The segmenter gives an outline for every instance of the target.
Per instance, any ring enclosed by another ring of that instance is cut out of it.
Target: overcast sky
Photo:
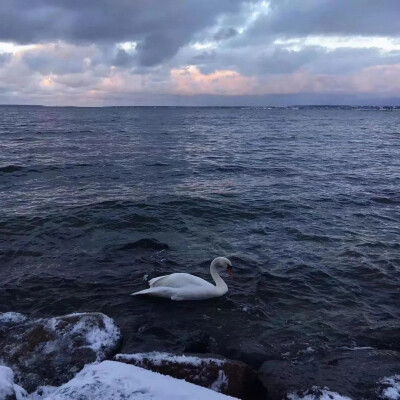
[[[269,1],[219,0],[0,0],[0,104],[89,105],[279,105],[302,104],[400,104],[400,0],[273,0]]]

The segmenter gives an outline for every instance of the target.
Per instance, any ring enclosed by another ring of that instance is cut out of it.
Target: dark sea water
[[[102,311],[115,319],[121,327],[124,338],[123,351],[161,350],[174,351],[211,350],[258,365],[262,360],[282,357],[295,358],[301,353],[360,346],[400,350],[400,111],[325,109],[155,108],[78,108],[0,107],[0,311],[18,311],[34,316],[48,316],[80,311]],[[189,272],[209,280],[209,262],[216,256],[229,256],[234,266],[234,278],[222,274],[230,289],[226,296],[201,302],[173,302],[162,299],[128,296],[131,292],[148,287],[144,279],[173,272]]]

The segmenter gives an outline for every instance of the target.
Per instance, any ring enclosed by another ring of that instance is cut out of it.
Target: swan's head
[[[233,274],[232,268],[232,264],[230,260],[224,257],[218,257],[213,260],[212,265],[214,264],[217,267],[225,268],[229,275],[232,276]]]

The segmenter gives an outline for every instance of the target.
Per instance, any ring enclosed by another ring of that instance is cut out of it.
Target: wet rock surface
[[[267,359],[279,357],[279,353],[273,353],[270,349],[266,349],[262,346],[245,344],[239,340],[226,343],[225,337],[213,337],[208,333],[201,330],[198,330],[191,333],[191,334],[185,341],[182,347],[183,354],[191,353],[200,354],[217,354],[225,358],[240,361],[248,365],[254,370],[258,370]]]
[[[260,369],[259,376],[268,391],[268,400],[283,400],[290,393],[302,394],[302,398],[307,395],[317,397],[315,393],[311,393],[313,387],[325,388],[356,400],[360,399],[367,400],[383,399],[382,394],[389,384],[384,379],[400,373],[400,352],[385,350],[359,349],[361,350],[353,350],[339,351],[325,356],[307,359],[295,362],[282,360],[265,362]]]
[[[4,365],[10,367],[14,372],[16,381],[30,392],[42,385],[58,386],[70,380],[86,364],[112,357],[119,348],[121,340],[120,331],[112,319],[101,313],[80,313],[53,318],[33,320],[14,317],[3,323],[0,313],[0,359]]]
[[[155,353],[119,354],[113,358],[117,361],[127,363],[179,379],[183,379],[191,383],[211,389],[224,394],[242,399],[249,400],[266,399],[266,390],[258,379],[256,373],[245,363],[226,359],[213,354],[196,354],[183,356],[166,353]]]

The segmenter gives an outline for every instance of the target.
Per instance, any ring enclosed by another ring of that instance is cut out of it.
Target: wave
[[[385,204],[400,204],[400,197],[399,199],[388,197],[371,197],[371,201],[372,200],[378,203]]]
[[[155,167],[166,167],[171,165],[168,163],[158,162],[154,162],[156,163],[145,164],[146,166]]]

